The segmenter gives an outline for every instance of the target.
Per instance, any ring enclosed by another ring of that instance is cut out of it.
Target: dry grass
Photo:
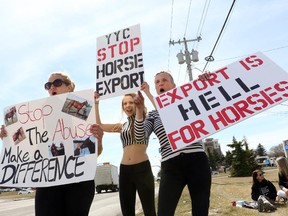
[[[18,195],[18,192],[16,191],[12,192],[2,192],[0,195],[0,199],[5,199],[3,198],[8,199],[16,200],[21,199],[27,199],[34,198],[35,196],[35,192],[30,194],[24,194]]]
[[[232,206],[232,201],[242,200],[251,201],[251,195],[252,177],[246,177],[232,178],[227,176],[227,174],[221,174],[217,175],[214,175],[212,179],[212,184],[210,201],[210,205],[209,216],[237,216],[241,215],[250,216],[259,216],[259,214],[266,214],[268,213],[260,213],[256,210],[252,209],[235,207]],[[176,211],[175,216],[186,216],[191,215],[191,207],[189,193],[187,188],[185,188],[179,201]],[[275,186],[278,190],[278,185],[277,181],[278,177],[277,173],[277,169],[267,169],[265,174],[265,178],[271,181]],[[287,211],[288,209],[288,204],[280,203],[276,203],[278,209],[274,212],[268,214],[272,216],[281,216],[288,215]],[[142,216],[145,214],[141,213],[136,216]]]

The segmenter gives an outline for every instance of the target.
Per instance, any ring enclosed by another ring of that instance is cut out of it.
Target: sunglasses
[[[44,88],[47,90],[49,90],[53,84],[54,87],[60,87],[63,83],[68,84],[68,83],[61,79],[57,79],[52,82],[49,82],[45,83]]]

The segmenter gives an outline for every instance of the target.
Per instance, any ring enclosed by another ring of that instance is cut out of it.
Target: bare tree
[[[283,144],[277,144],[279,145],[273,146],[271,147],[269,151],[269,156],[272,157],[276,157],[285,156],[284,150],[283,148]]]

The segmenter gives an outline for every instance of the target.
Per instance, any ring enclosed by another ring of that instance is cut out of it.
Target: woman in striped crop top
[[[153,131],[158,138],[160,143],[160,149],[162,158],[161,163],[161,176],[158,200],[158,216],[174,216],[176,208],[184,187],[188,186],[191,201],[192,209],[191,211],[193,216],[208,216],[211,182],[211,178],[210,167],[207,156],[201,143],[201,142],[192,143],[181,149],[174,151],[173,152],[159,114],[157,110],[153,110],[149,112],[144,124],[145,133],[149,136]],[[162,71],[156,75],[154,80],[156,92],[159,95],[168,91],[176,87],[173,78],[170,73]],[[141,87],[141,88],[152,102],[154,106],[153,97],[150,91],[148,83],[144,82]],[[204,80],[210,77],[210,73],[203,73],[200,78]]]
[[[141,114],[136,115],[136,107],[134,101],[136,94],[125,94],[122,100],[122,109],[127,116],[127,122],[123,123],[105,124],[101,122],[99,110],[99,94],[95,93],[95,99],[96,122],[103,128],[104,132],[113,132],[120,133],[120,137],[123,145],[123,154],[120,166],[119,183],[119,189],[120,203],[123,216],[131,216],[135,215],[136,190],[138,193],[145,216],[156,216],[154,193],[154,179],[150,163],[146,150],[148,146],[148,139],[143,136],[143,126],[146,113],[143,102],[143,109],[141,110]]]

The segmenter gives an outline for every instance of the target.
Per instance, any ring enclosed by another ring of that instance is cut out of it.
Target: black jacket
[[[254,201],[257,201],[259,196],[262,195],[263,195],[270,199],[271,200],[275,201],[276,200],[277,192],[275,187],[272,182],[269,181],[265,179],[264,179],[260,182],[258,182],[252,185],[252,189],[251,196]]]
[[[279,186],[282,190],[283,187],[288,188],[288,175],[287,177],[280,174],[278,174],[279,182]]]

